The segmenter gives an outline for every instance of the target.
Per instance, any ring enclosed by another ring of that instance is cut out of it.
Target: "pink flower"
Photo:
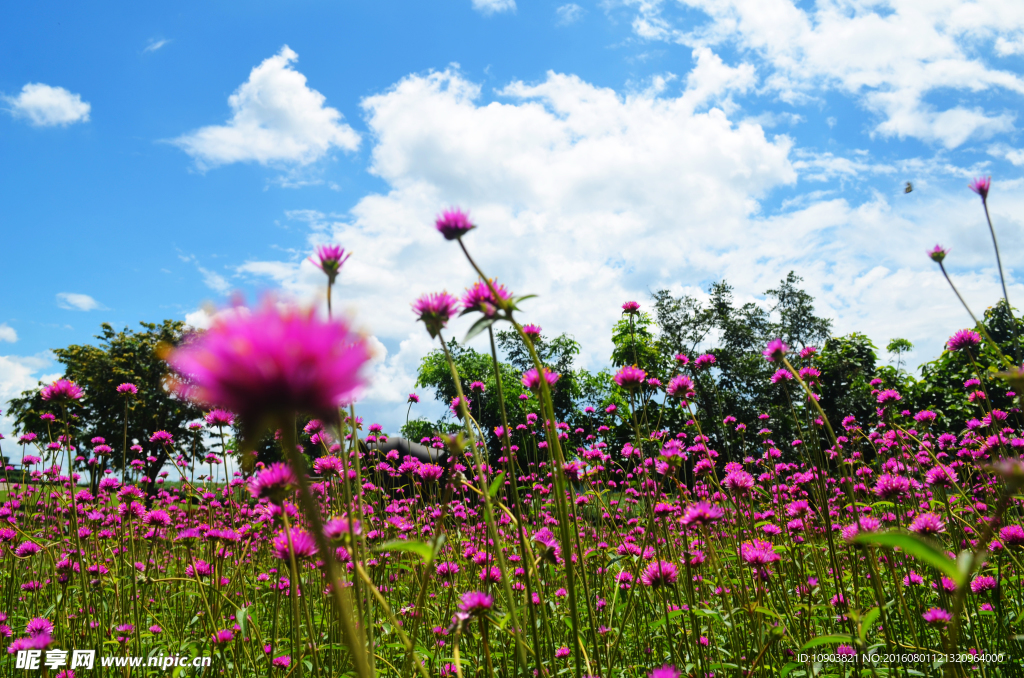
[[[877,395],[877,402],[881,405],[885,405],[889,403],[894,403],[902,400],[902,396],[894,389],[887,389],[880,391]]]
[[[700,527],[714,524],[723,518],[725,512],[720,507],[701,501],[686,508],[683,513],[682,523],[687,526],[695,526]]]
[[[155,444],[173,444],[173,436],[167,431],[160,430],[153,433],[148,441]]]
[[[522,329],[524,334],[531,338],[531,340],[535,341],[540,338],[542,330],[540,326],[535,325],[531,324],[526,324]]]
[[[524,373],[521,379],[523,386],[533,391],[537,391],[540,386],[540,379],[536,369],[531,369]],[[550,387],[554,385],[559,380],[561,375],[553,372],[544,367],[544,377]]]
[[[138,392],[138,388],[135,384],[131,383],[122,383],[116,388],[116,392],[119,394],[136,395]]]
[[[942,608],[932,607],[922,615],[927,624],[938,626],[943,626],[949,623],[952,619],[952,615]]]
[[[615,382],[621,387],[629,390],[633,390],[642,384],[646,377],[646,372],[635,366],[627,366],[621,368],[614,377]]]
[[[230,412],[219,409],[213,409],[205,415],[205,421],[210,427],[231,426],[234,422],[234,415]]]
[[[263,470],[249,481],[249,490],[256,499],[267,498],[274,504],[281,505],[284,499],[292,490],[296,484],[296,479],[291,469],[287,464],[276,463]]]
[[[214,633],[211,638],[213,643],[219,645],[224,645],[234,640],[234,635],[232,631],[228,629],[221,629]]]
[[[925,513],[915,516],[908,529],[912,532],[923,535],[934,535],[944,532],[946,526],[941,517],[934,513]]]
[[[1008,525],[1000,530],[999,535],[999,539],[1006,545],[1010,547],[1017,547],[1024,546],[1024,529],[1019,525]]]
[[[654,669],[650,672],[648,678],[681,678],[681,672],[671,665],[663,665],[662,667]]]
[[[768,362],[776,362],[781,361],[789,350],[789,348],[782,340],[777,338],[770,341],[762,352]]]
[[[908,478],[886,474],[881,474],[875,484],[874,489],[874,493],[879,497],[886,500],[892,500],[904,497],[909,493],[910,487],[910,482]]]
[[[691,398],[695,395],[695,391],[693,382],[688,376],[682,375],[678,375],[670,379],[666,392],[670,397],[686,400]]]
[[[654,588],[676,584],[678,574],[678,569],[674,563],[662,561],[654,561],[650,563],[641,576],[641,580],[645,586]]]
[[[458,299],[444,291],[436,293],[432,293],[421,296],[413,305],[413,311],[426,326],[432,338],[436,338],[441,329],[445,327],[449,319],[458,313]]]
[[[494,316],[498,309],[498,304],[491,291],[492,285],[495,292],[501,299],[506,301],[512,298],[512,293],[492,278],[490,287],[487,283],[478,280],[472,287],[467,289],[462,298],[462,304],[465,311],[478,311],[489,317]]]
[[[340,271],[340,268],[351,255],[351,253],[346,254],[342,247],[335,245],[323,245],[317,248],[316,255],[318,260],[314,260],[312,256],[308,259],[328,276],[329,284],[333,284]]]
[[[294,555],[297,560],[311,558],[317,554],[318,550],[314,538],[308,533],[300,529],[292,529],[290,533]],[[286,561],[290,559],[290,552],[287,533],[281,532],[273,539],[273,548],[274,554],[278,559]]]
[[[958,330],[948,341],[947,346],[948,350],[953,351],[958,351],[972,348],[980,344],[981,338],[979,334],[969,329]]]
[[[457,208],[453,207],[445,211],[436,218],[435,225],[436,229],[444,236],[446,240],[454,240],[458,239],[476,227],[470,220],[468,214]]]
[[[64,379],[60,379],[41,389],[41,396],[44,401],[52,401],[62,403],[81,399],[83,395],[83,391],[78,385],[71,381]]]
[[[991,186],[991,176],[987,177],[982,177],[976,178],[968,185],[971,190],[980,196],[984,200],[986,200]]]
[[[971,589],[975,594],[996,589],[998,585],[997,581],[994,577],[985,575],[975,577],[975,578],[971,583]]]
[[[746,492],[753,488],[755,482],[753,476],[745,471],[741,470],[735,470],[728,472],[722,482],[723,486],[737,493],[741,494]]]
[[[311,309],[280,308],[268,297],[260,308],[248,314],[242,309],[216,317],[211,328],[191,342],[172,351],[167,360],[182,378],[175,390],[193,400],[209,405],[217,405],[238,413],[251,428],[263,425],[270,418],[300,412],[335,417],[339,405],[352,398],[366,382],[360,373],[371,356],[368,340],[353,332],[344,321],[320,319]]]
[[[571,653],[568,647],[563,646],[556,649],[555,654],[555,658],[563,658],[568,657]]]
[[[493,598],[489,595],[485,593],[477,591],[463,593],[459,606],[460,611],[466,614],[473,615],[481,615],[493,608]]]
[[[694,369],[700,370],[706,367],[710,367],[716,363],[716,357],[712,354],[703,354],[694,360]]]
[[[640,305],[637,301],[626,301],[622,306],[623,312],[631,315],[635,314],[639,311]]]
[[[937,244],[933,249],[928,251],[927,253],[931,259],[937,263],[941,263],[947,255],[948,250]]]
[[[35,617],[29,621],[26,627],[26,634],[31,637],[44,636],[49,636],[53,634],[54,626],[48,619],[40,617]]]
[[[407,402],[410,403],[419,403],[420,401],[420,397],[415,393],[410,393],[408,396]]]

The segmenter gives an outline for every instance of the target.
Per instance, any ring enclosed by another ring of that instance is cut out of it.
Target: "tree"
[[[102,437],[113,450],[108,457],[101,457],[97,475],[105,468],[124,468],[126,448],[137,443],[146,448],[155,461],[147,463],[143,473],[151,478],[162,468],[168,457],[168,448],[162,445],[152,446],[148,440],[155,431],[162,430],[173,435],[179,451],[188,458],[192,456],[192,435],[185,426],[203,415],[200,408],[171,394],[167,386],[168,367],[161,357],[162,351],[179,344],[187,337],[183,321],[166,320],[159,324],[140,323],[141,330],[134,331],[127,328],[116,332],[110,324],[102,323],[97,345],[74,345],[53,350],[65,370],[64,377],[79,384],[85,393],[75,410],[72,437],[81,454],[85,444],[95,437]],[[47,402],[42,401],[38,387],[10,400],[10,414],[14,416],[17,430],[22,433],[33,432],[46,442],[59,433],[50,430],[39,416],[48,412],[61,416]],[[119,395],[116,390],[121,383],[133,383],[139,388],[136,396]],[[200,456],[205,450],[200,443],[195,456]],[[125,430],[126,397],[128,410]]]
[[[908,340],[901,338],[894,338],[887,344],[886,349],[888,353],[895,355],[896,359],[896,370],[899,371],[903,354],[912,350],[913,350],[913,344]]]
[[[775,333],[794,348],[820,344],[830,337],[832,321],[814,315],[813,296],[797,287],[804,280],[794,272],[790,271],[777,289],[768,289],[765,294],[770,298],[774,298],[776,302],[771,312],[779,314],[780,320],[775,326]]]

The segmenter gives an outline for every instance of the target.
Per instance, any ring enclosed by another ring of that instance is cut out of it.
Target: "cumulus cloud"
[[[72,93],[62,87],[55,87],[40,83],[30,83],[23,86],[19,95],[13,97],[3,96],[3,100],[10,106],[9,110],[15,117],[28,119],[31,124],[37,126],[65,126],[75,123],[88,121],[91,105],[81,100],[81,95]]]
[[[231,119],[224,125],[207,126],[181,136],[173,142],[194,158],[198,166],[205,169],[236,162],[257,162],[264,165],[305,166],[323,158],[335,147],[347,152],[356,150],[361,142],[358,133],[345,123],[341,112],[325,105],[326,99],[321,93],[308,87],[306,77],[292,66],[299,56],[285,45],[278,54],[265,60],[251,71],[249,79],[230,96],[228,102],[233,112]]]
[[[18,339],[17,333],[14,328],[11,327],[5,323],[0,323],[0,341],[3,341],[11,343],[15,343]]]
[[[980,310],[999,297],[999,285],[985,241],[984,218],[958,169],[938,163],[881,163],[862,153],[850,157],[795,148],[789,136],[767,134],[759,124],[731,116],[713,103],[751,86],[752,74],[740,66],[727,66],[701,50],[680,94],[668,95],[664,85],[625,95],[570,75],[550,73],[538,83],[511,82],[488,101],[479,86],[454,70],[410,76],[362,103],[374,140],[370,169],[388,185],[388,192],[364,196],[346,215],[295,209],[287,216],[309,227],[309,246],[334,241],[355,252],[343,270],[334,299],[336,312],[353,312],[388,349],[364,407],[383,421],[403,421],[405,396],[414,383],[418,360],[433,346],[408,306],[419,294],[446,289],[457,294],[474,280],[457,247],[439,237],[430,224],[439,211],[452,204],[468,207],[477,227],[466,242],[483,269],[516,292],[540,295],[524,303],[524,319],[539,323],[549,335],[568,331],[583,343],[582,363],[594,368],[605,364],[611,349],[610,330],[627,298],[647,305],[651,291],[666,287],[678,294],[724,278],[734,285],[738,300],[755,300],[793,269],[803,276],[822,313],[836,319],[836,332],[864,331],[880,346],[896,335],[917,343],[922,359],[938,351],[949,332],[965,323],[965,315],[924,252],[938,240],[953,248],[948,263],[966,299]],[[323,274],[299,256],[287,261],[249,261],[238,271],[307,298],[322,293]],[[1000,183],[996,219],[1005,261],[1024,253],[1018,184]],[[854,182],[866,176],[907,176],[912,170],[918,190],[906,197],[898,180],[891,195],[869,191],[858,203],[839,195],[830,182]],[[796,189],[802,197],[768,213],[764,207],[767,198]],[[944,198],[928,188],[951,180],[963,190]],[[454,319],[448,336],[462,338],[471,321]],[[1011,277],[1010,296],[1024,299],[1024,287]]]
[[[8,409],[7,403],[11,398],[19,396],[22,392],[33,388],[41,381],[45,383],[51,382],[60,376],[58,373],[44,374],[45,370],[54,368],[53,355],[47,351],[35,355],[29,356],[0,355],[0,408],[5,412],[0,418],[0,432],[6,437],[12,437],[14,425],[14,420],[6,414]]]
[[[99,302],[89,295],[85,294],[63,292],[56,295],[58,306],[63,309],[85,311],[95,310],[104,308]]]
[[[943,90],[967,92],[998,91],[1024,95],[1024,80],[1016,73],[988,65],[979,54],[979,46],[990,44],[997,55],[1018,54],[1024,29],[1024,5],[1008,0],[979,3],[969,0],[955,0],[945,3],[905,3],[888,0],[866,3],[850,0],[815,4],[805,10],[793,0],[626,0],[635,10],[633,29],[644,39],[673,41],[697,47],[733,45],[762,59],[766,87],[785,101],[799,104],[818,98],[822,88],[844,91],[881,118],[873,131],[884,136],[913,137],[954,149],[972,138],[985,138],[1012,128],[1014,114],[955,104],[944,108],[929,101],[930,96]],[[701,11],[708,19],[695,27],[692,18],[676,20],[672,12],[678,6]]]
[[[584,8],[574,2],[559,6],[556,10],[557,20],[558,25],[569,25],[578,21],[582,18],[585,13]]]
[[[504,12],[514,12],[516,8],[515,0],[472,0],[472,5],[474,9],[483,14],[487,15]]]

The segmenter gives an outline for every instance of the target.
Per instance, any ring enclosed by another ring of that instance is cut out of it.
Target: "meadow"
[[[217,315],[211,328],[162,347],[168,397],[197,407],[202,415],[177,429],[128,438],[129,417],[151,386],[128,381],[84,388],[68,377],[44,386],[17,407],[24,425],[3,488],[0,535],[0,675],[26,675],[15,663],[18,653],[38,650],[39,670],[58,678],[88,675],[163,675],[173,669],[147,666],[74,667],[53,650],[95,650],[98,657],[212,657],[209,668],[174,667],[173,675],[276,676],[575,676],[675,678],[682,676],[1009,676],[1021,672],[1024,609],[1022,500],[1024,429],[1017,393],[1024,389],[1015,316],[1011,338],[993,339],[994,325],[975,319],[967,329],[951,328],[943,360],[957,360],[968,377],[942,395],[950,405],[932,411],[894,381],[862,374],[868,407],[827,415],[843,398],[822,394],[823,348],[775,337],[759,346],[756,356],[774,405],[742,416],[727,411],[710,375],[717,369],[715,351],[674,355],[670,371],[652,366],[629,341],[606,386],[615,397],[567,411],[557,397],[569,377],[544,360],[540,328],[523,322],[530,297],[515,297],[469,255],[470,238],[487,236],[454,208],[437,217],[437,231],[464,255],[475,274],[461,299],[442,291],[414,300],[413,311],[434,340],[454,393],[449,426],[428,426],[415,440],[436,456],[428,460],[382,449],[392,435],[357,415],[370,350],[367,339],[330,311],[331,295],[347,256],[340,247],[321,247],[314,259],[326,275],[328,314],[272,299],[252,308],[235,307]],[[448,321],[461,313],[475,320],[470,334],[490,337],[489,381],[467,381],[446,337]],[[125,434],[89,435],[77,409],[101,396],[114,404],[106,429]],[[499,327],[527,361],[510,382],[494,340]],[[636,340],[642,306],[623,303],[622,335]],[[988,179],[972,184],[987,209]],[[928,252],[945,276],[945,249]],[[489,398],[488,424],[479,406]]]

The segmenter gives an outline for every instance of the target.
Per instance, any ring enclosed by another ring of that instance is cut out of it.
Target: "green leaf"
[[[857,535],[852,541],[861,544],[870,544],[887,547],[897,547],[918,559],[936,568],[960,586],[965,580],[965,575],[960,570],[955,562],[949,558],[932,542],[914,534],[892,530],[884,533],[866,533]]]
[[[243,638],[247,636],[248,616],[248,608],[244,607],[236,607],[236,612],[235,617],[240,627],[240,633]]]
[[[866,637],[868,629],[871,627],[880,615],[880,608],[876,607],[866,613],[861,622],[859,633],[860,639],[862,643],[866,643]]]
[[[801,651],[818,646],[832,643],[839,644],[852,643],[852,637],[848,635],[825,635],[813,638],[806,642],[800,649]]]
[[[801,667],[802,665],[795,662],[790,662],[783,666],[779,674],[780,678],[785,678],[791,672],[795,669]]]
[[[503,471],[492,481],[489,487],[488,492],[489,496],[494,497],[499,487],[501,487],[503,483],[505,478],[506,472]]]
[[[464,340],[464,344],[482,332],[487,329],[497,321],[497,317],[490,317],[484,316],[475,322],[468,332]]]
[[[420,556],[424,562],[429,562],[433,556],[433,551],[430,545],[419,541],[411,540],[391,540],[372,549],[379,552],[388,551],[401,551],[414,553]]]

